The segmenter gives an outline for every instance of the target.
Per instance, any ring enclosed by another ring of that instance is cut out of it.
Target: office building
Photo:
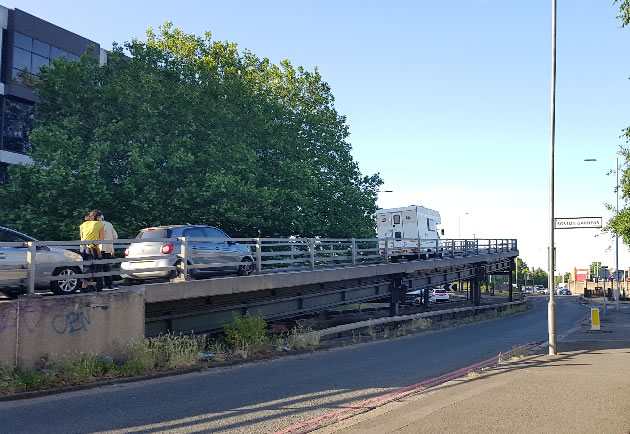
[[[32,86],[42,65],[50,65],[51,60],[64,56],[69,61],[78,59],[90,46],[94,47],[90,54],[99,57],[101,65],[107,62],[107,52],[97,43],[18,9],[10,9],[0,5],[0,27],[2,31],[0,35],[0,132],[0,182],[6,182],[8,164],[24,163],[28,164],[31,160],[27,155],[31,146],[27,136],[33,124],[34,116],[33,106],[38,100]]]

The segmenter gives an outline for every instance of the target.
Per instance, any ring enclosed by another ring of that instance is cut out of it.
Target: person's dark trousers
[[[104,276],[104,284],[106,288],[112,289],[113,287],[113,276],[109,275],[110,276]],[[102,264],[102,271],[105,272],[110,272],[111,270],[111,264]],[[113,258],[112,254],[104,252],[102,252],[102,259],[111,259]]]
[[[83,273],[88,274],[101,272],[102,268],[102,264],[94,264],[92,265],[84,265],[83,269]],[[81,253],[84,261],[98,260],[98,257],[94,254],[94,250],[89,249]],[[103,287],[103,277],[96,277],[94,280],[96,286],[96,291],[101,291]],[[87,278],[82,280],[88,284],[87,288],[82,289],[89,291],[95,289],[89,284],[94,281],[89,278]]]

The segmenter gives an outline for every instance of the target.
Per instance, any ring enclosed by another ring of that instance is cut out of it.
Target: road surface
[[[365,399],[447,373],[489,358],[520,344],[547,339],[547,297],[535,297],[533,310],[512,316],[449,329],[284,358],[272,361],[244,365],[135,383],[108,386],[82,391],[11,402],[0,402],[0,431],[5,433],[114,432],[226,432],[249,433],[272,432]],[[588,311],[572,297],[557,297],[558,333],[563,333]]]

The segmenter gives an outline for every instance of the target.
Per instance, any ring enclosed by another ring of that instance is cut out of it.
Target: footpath
[[[499,432],[522,433],[613,433],[630,434],[630,304],[622,304],[618,312],[610,304],[600,332],[590,332],[590,319],[576,325],[571,333],[560,336],[557,356],[548,356],[548,347],[538,347],[525,355],[501,362],[495,366],[403,398],[320,429],[317,433],[437,433],[478,433]]]

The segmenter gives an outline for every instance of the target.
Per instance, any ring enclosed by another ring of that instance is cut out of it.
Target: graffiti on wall
[[[81,331],[87,331],[88,327],[91,323],[89,312],[79,311],[78,312],[72,311],[64,315],[60,314],[55,315],[52,320],[52,324],[54,331],[58,334],[72,334]]]
[[[19,328],[20,333],[32,333],[42,328],[48,327],[58,334],[66,334],[71,335],[81,331],[87,331],[92,321],[90,314],[89,307],[80,307],[66,303],[34,303],[30,301],[21,301],[17,302],[0,303],[0,336],[5,333],[14,332]]]

